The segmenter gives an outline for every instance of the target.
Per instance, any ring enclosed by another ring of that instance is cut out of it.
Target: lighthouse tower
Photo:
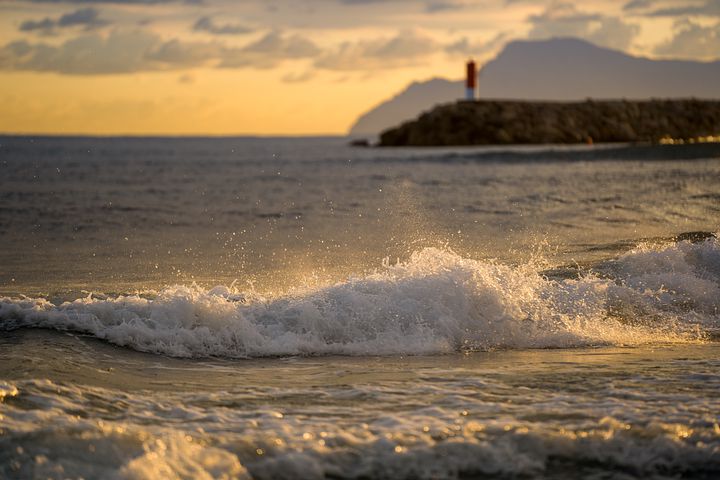
[[[477,72],[476,65],[473,59],[470,59],[466,65],[466,100],[471,101],[475,100],[476,96],[477,78]]]

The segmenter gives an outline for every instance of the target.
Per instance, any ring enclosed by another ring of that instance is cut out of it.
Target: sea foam
[[[468,259],[449,251],[427,248],[416,252],[405,262],[384,266],[380,271],[320,288],[266,298],[223,286],[207,289],[196,286],[171,286],[153,295],[127,295],[105,298],[88,297],[56,305],[43,298],[5,298],[0,301],[0,329],[35,327],[80,332],[141,351],[181,357],[218,356],[236,358],[295,355],[376,355],[431,354],[507,348],[560,348],[593,345],[633,345],[658,342],[700,341],[720,329],[720,246],[714,237],[700,243],[679,242],[658,246],[643,245],[615,259],[601,263],[576,279],[548,280],[532,265],[510,266],[494,262]]]

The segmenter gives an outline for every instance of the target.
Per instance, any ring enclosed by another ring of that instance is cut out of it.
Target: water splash
[[[372,355],[431,354],[504,348],[560,348],[593,345],[633,345],[660,342],[700,341],[720,328],[720,248],[715,238],[695,243],[684,241],[657,246],[643,245],[615,259],[600,264],[579,279],[552,280],[542,276],[534,265],[513,266],[464,258],[450,251],[428,248],[413,253],[408,261],[393,265],[385,264],[378,272],[331,285],[268,299],[230,287],[171,286],[149,298],[145,295],[126,295],[104,298],[88,297],[56,305],[43,298],[7,298],[0,300],[0,329],[32,327],[77,331],[141,351],[181,357],[218,356],[236,358],[295,355]]]

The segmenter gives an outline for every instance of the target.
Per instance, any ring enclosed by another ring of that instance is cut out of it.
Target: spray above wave
[[[0,328],[38,327],[82,332],[137,350],[183,357],[223,356],[236,358],[290,355],[368,355],[425,354],[500,348],[558,348],[591,345],[628,345],[657,342],[698,341],[720,328],[720,246],[715,238],[697,243],[681,242],[657,247],[643,246],[597,266],[597,270],[575,280],[547,280],[531,265],[515,267],[463,258],[449,251],[430,248],[415,252],[407,262],[384,266],[380,272],[306,292],[267,299],[222,286],[207,290],[194,286],[167,287],[152,298],[136,295],[102,298],[91,297],[55,305],[43,298],[1,299],[0,304]]]

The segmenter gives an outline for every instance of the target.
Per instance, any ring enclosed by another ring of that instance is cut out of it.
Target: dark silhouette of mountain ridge
[[[479,73],[479,94],[481,99],[500,99],[576,101],[588,98],[606,99],[695,98],[712,99],[720,98],[720,61],[704,62],[681,60],[656,60],[632,56],[619,51],[599,47],[583,40],[572,38],[557,38],[540,41],[515,41],[508,43],[498,56],[484,65]],[[372,135],[413,118],[439,104],[456,101],[464,96],[464,82],[436,78],[423,82],[415,82],[403,91],[360,116],[350,130],[349,135]]]

